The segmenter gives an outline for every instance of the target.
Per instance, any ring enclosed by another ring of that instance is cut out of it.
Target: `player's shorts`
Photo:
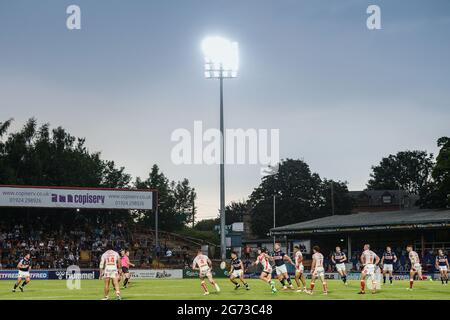
[[[104,273],[104,278],[109,278],[113,279],[118,277],[119,275],[117,268],[110,268],[106,267]]]
[[[28,271],[23,271],[19,270],[18,273],[18,277],[21,278],[29,278],[30,276],[30,272]]]
[[[271,266],[270,266],[267,268],[263,269],[262,273],[264,273],[268,275],[271,275],[273,271],[273,270]]]
[[[366,264],[363,269],[363,272],[367,273],[366,274],[366,275],[373,276],[374,276],[375,272],[375,265],[373,264]]]
[[[393,264],[384,264],[383,267],[383,271],[388,272],[393,272]]]
[[[296,273],[302,273],[304,272],[304,268],[303,264],[300,264],[296,266]]]
[[[205,277],[209,277],[212,276],[211,270],[209,266],[204,266],[206,267],[200,267],[199,276],[203,278]]]
[[[447,266],[439,266],[439,271],[448,271],[448,270]]]
[[[323,267],[316,267],[313,273],[313,275],[318,276],[324,275],[325,273],[325,271]]]
[[[276,273],[277,275],[281,275],[285,273],[287,273],[287,269],[285,264],[284,264],[280,266],[276,266]]]
[[[415,263],[413,267],[412,266],[411,271],[416,272],[422,271],[422,267],[420,263]]]
[[[125,273],[129,273],[129,268],[127,267],[122,267],[122,272]]]
[[[243,274],[243,270],[241,269],[237,270],[233,270],[232,274],[230,274],[234,277],[240,278]]]
[[[346,268],[345,263],[340,263],[336,264],[336,270],[339,271],[345,272],[346,270]]]

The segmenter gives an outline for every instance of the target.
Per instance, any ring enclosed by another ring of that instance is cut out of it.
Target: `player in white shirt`
[[[258,256],[256,260],[252,265],[256,265],[261,264],[262,268],[262,271],[260,275],[260,279],[266,283],[270,285],[272,293],[276,293],[277,291],[275,287],[275,285],[272,279],[272,273],[273,269],[269,262],[270,258],[271,257],[267,254],[266,249],[262,248],[263,249],[258,249],[257,254],[258,252]]]
[[[371,280],[372,284],[372,293],[376,293],[376,277],[375,273],[378,263],[379,265],[380,259],[377,254],[370,250],[370,244],[364,245],[364,250],[361,256],[360,260],[362,265],[363,265],[363,269],[361,273],[360,281],[360,285],[361,289],[359,294],[365,294],[365,284],[366,286],[365,280],[367,276]]]
[[[328,293],[328,289],[327,284],[325,278],[325,272],[323,263],[324,259],[323,255],[320,253],[320,249],[318,246],[314,246],[313,249],[312,262],[311,269],[312,277],[310,287],[310,291],[307,292],[312,295],[315,285],[315,281],[318,277],[321,281],[323,286],[323,294],[327,295]]]
[[[417,274],[420,280],[423,280],[422,272],[422,268],[420,263],[420,259],[417,253],[413,250],[413,246],[409,244],[406,248],[410,261],[411,265],[410,274],[410,284],[408,290],[412,290],[414,281],[414,276]]]
[[[116,251],[112,250],[112,246],[108,246],[107,250],[101,257],[100,266],[100,279],[104,279],[104,297],[102,300],[109,300],[109,294],[110,282],[112,281],[114,287],[117,300],[121,300],[120,290],[119,285],[120,273],[122,272],[121,267],[121,262],[120,255]]]
[[[300,247],[296,245],[295,247],[294,245],[294,257],[296,273],[295,274],[295,281],[297,285],[298,289],[297,292],[305,292],[307,291],[306,284],[306,280],[304,275],[303,256],[301,252]]]
[[[197,252],[197,256],[194,258],[192,268],[194,270],[199,270],[199,277],[201,281],[201,287],[202,287],[204,291],[204,295],[209,295],[209,292],[206,284],[204,280],[206,278],[205,277],[209,280],[210,284],[214,286],[217,292],[220,292],[220,288],[216,282],[214,281],[211,270],[212,266],[212,264],[211,260],[207,256],[203,254],[201,249],[200,248]]]

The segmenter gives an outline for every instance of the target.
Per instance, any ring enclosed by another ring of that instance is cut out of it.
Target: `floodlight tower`
[[[221,257],[222,261],[226,261],[226,245],[225,222],[225,171],[224,167],[225,161],[224,125],[223,112],[223,80],[229,78],[236,78],[237,76],[239,64],[238,53],[238,43],[230,41],[221,37],[206,37],[201,44],[205,59],[205,78],[210,79],[219,79],[220,83],[220,124],[221,142],[220,165],[220,224],[221,246]]]

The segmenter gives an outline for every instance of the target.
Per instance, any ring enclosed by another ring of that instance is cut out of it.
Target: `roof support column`
[[[350,260],[352,256],[352,250],[351,237],[349,233],[347,236],[347,258],[350,262]]]
[[[421,236],[421,254],[422,258],[424,257],[425,253],[425,241],[424,234],[422,231]]]

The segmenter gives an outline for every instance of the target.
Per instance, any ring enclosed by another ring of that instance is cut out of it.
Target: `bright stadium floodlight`
[[[226,242],[225,219],[225,179],[224,162],[225,158],[224,135],[223,98],[223,80],[227,78],[237,78],[239,66],[238,47],[238,43],[230,41],[221,37],[214,36],[205,38],[202,43],[202,49],[205,60],[205,65],[204,74],[207,79],[220,79],[220,129],[222,140],[221,138],[220,185],[220,227],[221,249],[221,255],[222,261],[226,261]]]
[[[205,59],[205,78],[236,78],[238,73],[239,66],[238,47],[238,42],[232,42],[224,38],[215,36],[216,37],[208,37],[203,40],[202,44],[202,48]]]

